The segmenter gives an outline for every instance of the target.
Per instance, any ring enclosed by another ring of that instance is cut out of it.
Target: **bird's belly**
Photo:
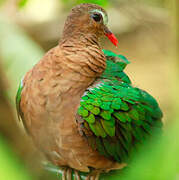
[[[67,116],[64,120],[64,122],[62,122],[58,125],[59,129],[58,134],[56,134],[55,139],[55,144],[54,149],[50,154],[52,155],[50,159],[57,165],[62,166],[68,166],[75,169],[82,171],[87,172],[89,171],[88,167],[93,167],[99,169],[103,169],[111,167],[114,163],[103,156],[102,156],[96,151],[91,148],[88,144],[85,138],[80,135],[77,127],[75,118],[71,119]]]
[[[46,96],[46,103],[39,103],[39,97],[43,95],[39,90],[38,97],[34,95],[30,97],[26,96],[22,96],[23,104],[22,110],[24,114],[27,127],[35,143],[41,151],[45,153],[48,158],[55,164],[61,166],[68,166],[76,169],[81,171],[88,172],[89,171],[88,167],[93,167],[99,169],[103,169],[111,167],[115,163],[100,155],[98,152],[93,150],[88,144],[85,138],[80,135],[76,121],[75,117],[80,101],[81,94],[79,95],[70,95],[72,94],[58,96],[58,97],[51,95]]]

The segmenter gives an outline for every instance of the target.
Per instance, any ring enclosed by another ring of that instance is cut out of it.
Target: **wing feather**
[[[112,58],[107,61],[107,68],[102,77],[101,82],[94,87],[87,90],[81,100],[80,106],[78,110],[78,115],[84,120],[77,123],[82,123],[81,130],[87,139],[90,145],[101,154],[116,161],[120,162],[124,162],[128,158],[130,154],[137,146],[137,144],[141,144],[145,139],[151,135],[154,130],[159,129],[160,131],[162,124],[161,120],[162,116],[162,113],[155,99],[150,95],[146,92],[138,88],[132,86],[130,81],[128,77],[123,80],[121,75],[128,62],[124,56],[118,55],[117,58],[117,62]]]

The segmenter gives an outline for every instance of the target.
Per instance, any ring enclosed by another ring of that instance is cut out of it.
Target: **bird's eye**
[[[100,22],[102,18],[102,15],[98,13],[94,13],[93,15],[92,13],[92,17],[96,22]]]

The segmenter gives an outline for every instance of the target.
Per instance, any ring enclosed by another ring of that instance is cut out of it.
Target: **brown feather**
[[[80,99],[85,90],[99,77],[106,67],[105,57],[99,45],[98,40],[100,33],[96,33],[97,30],[91,30],[87,28],[87,23],[83,24],[88,18],[86,11],[95,8],[105,11],[98,6],[89,4],[90,5],[80,5],[73,9],[66,22],[62,38],[58,46],[52,49],[42,58],[40,62],[33,67],[26,75],[23,82],[24,86],[22,93],[20,106],[24,116],[24,120],[29,131],[35,143],[46,155],[54,164],[61,166],[68,166],[75,169],[86,172],[89,171],[88,167],[93,167],[99,169],[108,169],[116,166],[116,163],[107,159],[89,146],[87,142],[80,134],[78,130],[78,126],[75,118]],[[79,15],[84,18],[79,20]],[[77,18],[79,22],[76,22]]]

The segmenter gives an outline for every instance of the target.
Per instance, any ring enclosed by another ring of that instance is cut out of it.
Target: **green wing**
[[[117,55],[114,53],[108,50],[103,50],[104,54],[105,54],[107,59],[106,63],[107,65],[106,69],[102,75],[101,78],[106,79],[115,80],[119,80],[125,82],[129,84],[131,84],[131,82],[129,78],[123,71],[126,66],[126,65],[130,63],[127,59],[127,58],[122,55]]]
[[[144,91],[137,88],[131,86],[129,78],[122,80],[116,73],[113,77],[111,76],[112,72],[109,72],[108,67],[108,63],[106,72],[107,76],[103,76],[100,84],[96,85],[96,87],[89,89],[81,99],[80,106],[77,113],[79,116],[81,126],[81,132],[87,139],[90,145],[101,154],[107,157],[117,161],[122,162],[126,161],[132,151],[149,136],[152,134],[153,130],[160,130],[162,125],[161,121],[162,113],[157,103],[154,98]],[[122,72],[120,68],[118,72]],[[111,66],[115,66],[115,62],[114,64]]]
[[[18,90],[16,96],[16,107],[17,113],[19,120],[21,119],[25,128],[28,133],[29,133],[27,129],[26,124],[24,120],[24,116],[22,111],[21,110],[20,104],[21,100],[21,95],[23,88],[23,79],[22,79],[19,85]]]
[[[16,96],[16,107],[17,113],[19,120],[20,120],[22,113],[20,109],[21,95],[21,94],[23,87],[23,80],[20,81],[22,82],[20,82]]]

